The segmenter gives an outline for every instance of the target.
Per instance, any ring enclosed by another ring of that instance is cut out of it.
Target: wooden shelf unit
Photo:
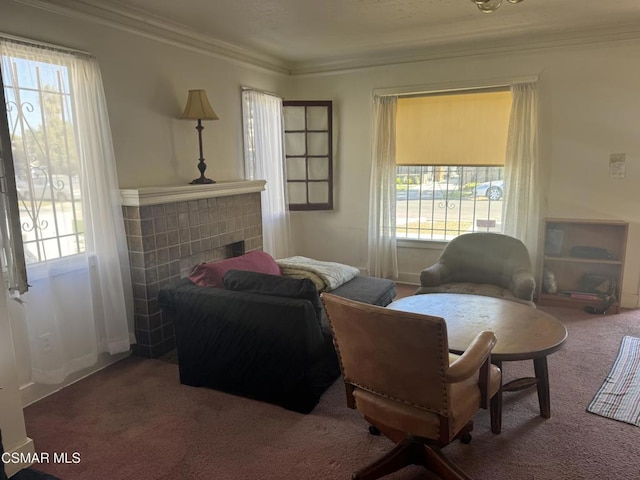
[[[580,292],[579,281],[584,274],[593,274],[607,276],[615,282],[615,301],[610,308],[609,312],[619,312],[628,229],[628,223],[620,221],[563,219],[549,218],[544,220],[543,249],[538,286],[538,304],[582,308],[586,306],[601,307],[603,302],[599,299],[577,298],[544,292],[544,268],[552,271],[556,279],[558,292]],[[590,258],[571,256],[571,249],[577,246],[602,248],[610,254],[610,258]]]

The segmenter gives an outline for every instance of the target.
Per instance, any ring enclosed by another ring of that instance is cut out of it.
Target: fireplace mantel
[[[249,193],[259,192],[263,191],[266,183],[264,180],[238,180],[211,184],[199,185],[157,186],[122,189],[120,191],[123,206],[132,206],[136,207],[186,201],[228,196]]]

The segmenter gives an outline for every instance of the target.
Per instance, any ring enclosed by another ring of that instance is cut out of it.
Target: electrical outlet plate
[[[611,153],[609,159],[609,168],[610,178],[619,179],[625,178],[626,168],[626,153]]]
[[[40,345],[43,352],[51,352],[53,348],[52,346],[51,339],[51,334],[49,333],[45,333],[40,336]]]

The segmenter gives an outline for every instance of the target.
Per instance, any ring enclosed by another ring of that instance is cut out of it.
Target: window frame
[[[513,80],[501,82],[493,82],[486,84],[472,84],[448,85],[426,86],[422,88],[405,88],[377,90],[377,92],[388,95],[395,94],[398,98],[407,97],[419,97],[437,95],[449,95],[503,91],[509,90]],[[397,201],[398,192],[396,188],[395,207],[395,224],[394,229],[396,240],[407,244],[445,244],[454,238],[467,232],[461,232],[450,238],[447,235],[446,223],[448,219],[445,215],[445,227],[443,231],[443,238],[433,238],[435,232],[440,232],[441,230],[434,231],[433,226],[434,218],[431,219],[431,228],[426,230],[431,238],[420,238],[422,230],[420,219],[418,217],[418,238],[408,236],[408,229],[403,227],[405,236],[398,236],[398,208],[399,202],[406,202],[408,211],[409,194],[406,200]],[[412,167],[449,169],[462,167],[493,168],[502,168],[502,174],[498,180],[504,181],[504,175],[507,165],[506,157],[500,165],[493,165],[471,164],[467,165],[451,164],[404,164],[396,163],[396,180],[398,177],[401,167]],[[484,220],[476,215],[475,204],[477,198],[474,194],[474,209],[470,232],[487,231],[492,231],[490,226],[479,227],[476,220]],[[424,205],[433,205],[439,200],[434,197],[430,199],[422,199],[422,189],[420,189],[419,202],[419,211],[421,211]],[[448,209],[449,197],[449,189],[445,197],[446,207]],[[462,194],[453,199],[462,201]],[[488,207],[487,217],[491,215],[491,207]],[[505,208],[501,208],[501,218]],[[502,232],[502,225],[498,231]],[[460,193],[463,185],[460,185]],[[489,224],[491,219],[487,218]]]
[[[81,194],[80,162],[75,165],[78,173],[61,173],[52,167],[51,152],[56,145],[50,145],[45,141],[42,146],[38,145],[42,152],[43,160],[41,164],[28,160],[29,156],[25,154],[24,165],[24,174],[19,174],[15,156],[13,154],[14,182],[16,189],[16,206],[20,215],[21,233],[20,239],[22,243],[25,262],[29,267],[52,261],[85,254],[86,250],[83,225],[84,216]],[[45,95],[60,97],[62,119],[71,134],[65,132],[62,152],[69,158],[72,148],[76,148],[77,120],[73,111],[73,89],[64,82],[68,81],[69,67],[68,63],[53,63],[40,59],[9,55],[8,57],[19,61],[49,64],[62,70],[55,74],[59,89],[48,90],[45,84],[40,84],[39,66],[35,66],[38,77],[37,87],[26,87],[16,80],[19,78],[14,62],[10,72],[5,73],[15,79],[8,86],[3,83],[3,94],[6,102],[5,90],[13,90],[16,126],[20,124],[20,139],[29,134],[35,136],[35,131],[29,121],[21,121],[23,104],[31,104],[32,100],[21,101],[23,91],[37,94],[37,109],[41,112],[42,122],[41,129],[44,136],[48,127],[45,112]],[[40,216],[44,203],[50,204],[52,218],[41,221]],[[63,232],[62,222],[71,219],[71,232]],[[53,234],[38,233],[43,223],[52,230]],[[73,252],[63,245],[70,241],[76,246]],[[50,255],[49,244],[54,244],[58,254]],[[25,232],[36,232],[34,239],[23,236]],[[4,114],[9,125],[10,114],[5,105]],[[24,184],[21,192],[18,183],[19,178]],[[28,247],[32,245],[36,247],[36,254]],[[25,225],[33,225],[29,230],[25,230]],[[68,168],[68,158],[64,158]],[[65,110],[70,115],[64,116]]]
[[[333,102],[329,100],[283,100],[283,109],[290,107],[305,107],[305,128],[302,130],[287,130],[283,122],[283,134],[286,139],[287,133],[303,133],[305,136],[305,155],[289,155],[286,151],[286,140],[285,143],[285,188],[288,190],[290,183],[302,183],[305,185],[307,202],[303,203],[292,203],[288,197],[287,202],[290,211],[302,211],[333,210],[334,201],[333,200],[333,131]],[[309,107],[323,107],[327,108],[327,130],[308,129],[306,112]],[[308,133],[327,133],[327,155],[308,155]],[[327,158],[327,179],[309,179],[309,160],[314,158]],[[305,161],[305,179],[291,179],[286,175],[288,158],[303,158]],[[327,183],[328,191],[328,202],[314,203],[309,201],[309,186],[313,183]]]

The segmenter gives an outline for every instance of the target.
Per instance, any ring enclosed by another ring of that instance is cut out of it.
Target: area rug
[[[619,349],[617,357],[609,374],[587,408],[589,412],[633,425],[640,426],[640,338],[624,336]]]

